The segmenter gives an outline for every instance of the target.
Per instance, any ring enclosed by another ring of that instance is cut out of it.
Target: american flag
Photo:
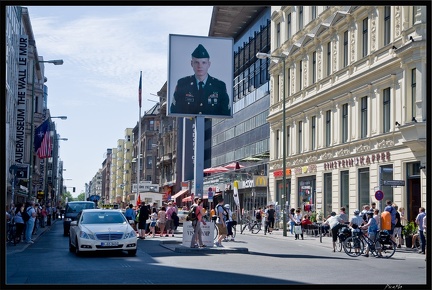
[[[49,119],[46,119],[40,126],[36,128],[35,135],[34,144],[34,148],[38,157],[41,159],[51,157],[51,152],[52,142],[50,134],[50,124]]]
[[[142,71],[140,71],[140,75],[139,88],[139,92],[138,90],[139,96],[139,106],[141,109],[142,99]]]

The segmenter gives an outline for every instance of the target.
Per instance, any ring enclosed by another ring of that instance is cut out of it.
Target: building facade
[[[270,59],[271,91],[269,115],[270,135],[269,185],[271,199],[281,200],[283,168],[282,161],[283,145],[286,150],[287,207],[300,207],[304,210],[320,212],[326,216],[344,206],[350,214],[355,209],[375,201],[383,211],[385,200],[390,199],[400,207],[405,207],[409,220],[414,220],[420,206],[426,206],[427,194],[425,166],[426,162],[426,100],[426,6],[271,6],[271,55],[276,57]],[[282,126],[282,101],[286,104],[286,128]],[[384,193],[383,201],[378,200],[374,194],[379,190]],[[283,61],[287,69],[283,73]],[[286,144],[282,142],[284,132]]]

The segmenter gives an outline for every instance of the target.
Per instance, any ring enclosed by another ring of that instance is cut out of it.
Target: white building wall
[[[426,157],[425,123],[426,119],[426,22],[425,17],[426,7],[419,7],[414,20],[411,16],[413,7],[391,6],[390,44],[384,46],[384,6],[333,6],[328,9],[320,6],[317,20],[310,19],[310,7],[304,6],[304,30],[298,31],[297,6],[272,6],[272,29],[280,22],[281,47],[276,47],[275,33],[272,32],[272,55],[285,57],[286,69],[291,68],[291,75],[286,75],[289,80],[291,93],[286,92],[286,124],[291,127],[286,166],[290,169],[291,195],[290,206],[299,207],[298,178],[308,176],[315,179],[317,191],[315,197],[316,207],[320,207],[319,202],[324,202],[323,174],[332,172],[332,209],[337,212],[340,205],[340,171],[349,169],[349,209],[360,208],[358,193],[358,168],[369,167],[370,201],[375,201],[374,194],[380,184],[379,170],[382,164],[391,164],[393,168],[393,180],[406,180],[406,186],[393,188],[393,200],[400,206],[408,208],[409,191],[407,178],[409,163],[415,162],[425,165]],[[271,84],[271,103],[268,120],[273,133],[280,127],[282,104],[282,64],[280,58],[270,66]],[[271,149],[269,167],[270,201],[276,196],[276,184],[283,178],[272,175],[282,169],[282,156]],[[389,154],[390,159],[342,168],[326,168],[323,166],[344,160],[375,156],[379,153]],[[384,131],[383,104],[385,88],[390,88],[390,108],[389,131]],[[367,113],[367,138],[361,138],[361,114],[360,99],[368,96]],[[342,144],[342,107],[346,102],[349,108],[348,141]],[[362,34],[363,20],[368,16],[368,56],[362,57]],[[310,149],[310,121],[312,116],[316,116],[316,150]],[[420,170],[421,205],[426,206],[426,187],[425,170]],[[331,146],[326,148],[326,113],[331,109]],[[416,68],[416,102],[411,104],[411,68]],[[343,68],[343,34],[348,29],[348,64]],[[311,64],[313,51],[317,51],[316,83],[312,84]],[[331,41],[331,75],[327,76],[327,41]],[[285,18],[291,12],[292,37],[287,39]],[[298,121],[303,121],[302,148],[298,148]],[[276,145],[278,138],[273,135],[270,139],[270,148],[282,148]],[[411,106],[415,106],[415,116],[417,123],[412,122]],[[301,77],[299,62],[303,61]],[[300,77],[303,84],[300,90]],[[414,43],[409,39],[414,36]]]

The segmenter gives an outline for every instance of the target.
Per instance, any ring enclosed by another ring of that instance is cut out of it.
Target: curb
[[[214,247],[196,248],[192,248],[182,245],[181,242],[175,241],[162,241],[159,245],[163,247],[177,253],[196,253],[201,252],[222,253],[249,253],[249,252],[248,248],[240,247]]]

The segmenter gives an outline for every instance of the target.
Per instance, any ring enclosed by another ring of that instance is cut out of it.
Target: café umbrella
[[[244,166],[240,165],[239,162],[233,162],[225,166],[224,167],[228,169],[237,169],[244,168]]]
[[[206,173],[211,174],[216,173],[220,173],[229,171],[230,170],[226,168],[221,166],[217,166],[219,167],[213,167],[204,169],[203,172]]]

